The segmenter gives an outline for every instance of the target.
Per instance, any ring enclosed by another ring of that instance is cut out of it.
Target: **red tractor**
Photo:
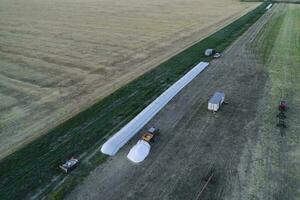
[[[281,127],[285,128],[287,127],[285,123],[285,121],[286,117],[285,112],[287,109],[287,102],[282,100],[283,101],[280,101],[278,108],[278,109],[280,112],[277,116],[278,120],[277,125],[277,127]]]
[[[287,102],[282,100],[281,102],[280,100],[280,103],[278,107],[279,111],[282,112],[286,111],[287,107]]]

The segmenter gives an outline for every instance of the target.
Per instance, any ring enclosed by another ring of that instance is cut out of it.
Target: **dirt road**
[[[220,60],[216,60],[170,103],[150,122],[148,126],[155,125],[161,129],[161,140],[153,145],[150,156],[140,165],[136,165],[130,162],[125,158],[131,146],[138,141],[138,136],[134,139],[114,157],[91,173],[84,183],[71,193],[68,199],[90,199],[113,200],[167,199],[178,200],[195,198],[205,183],[205,178],[212,168],[216,169],[213,179],[204,192],[201,199],[251,199],[251,193],[247,196],[243,196],[238,173],[247,172],[245,168],[240,169],[239,164],[244,151],[251,141],[256,141],[258,137],[259,122],[261,118],[260,107],[265,84],[267,80],[267,76],[264,65],[254,54],[253,43],[262,28],[278,9],[276,5],[272,10],[268,12],[226,51]],[[229,104],[222,107],[218,113],[214,114],[207,111],[207,100],[216,91],[224,91]],[[246,162],[252,162],[251,158],[247,158]]]

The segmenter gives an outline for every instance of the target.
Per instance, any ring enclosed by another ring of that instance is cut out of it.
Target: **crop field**
[[[204,50],[209,47],[213,47],[219,51],[223,51],[228,47],[265,13],[266,2],[232,23],[206,38],[196,43],[173,57],[162,63],[154,69],[150,71],[118,90],[101,101],[50,131],[45,135],[39,138],[13,153],[0,161],[0,199],[16,199],[31,198],[40,199],[47,196],[47,199],[61,199],[67,194],[87,176],[93,169],[104,161],[106,157],[99,153],[99,147],[107,137],[119,129],[139,112],[157,96],[186,72],[201,61],[210,61],[210,58],[206,58],[203,54]],[[75,171],[68,175],[64,175],[57,168],[59,163],[72,156],[81,158],[80,166]],[[201,89],[196,91],[201,93]]]
[[[130,0],[125,1],[111,0],[62,0],[46,1],[30,0],[23,1],[11,0],[0,0],[0,146],[0,158],[14,151],[21,146],[31,141],[52,128],[101,99],[130,81],[156,66],[161,62],[199,40],[218,30],[241,16],[256,7],[259,3],[242,3],[237,0],[220,0],[216,1],[204,0],[156,0],[152,1]]]

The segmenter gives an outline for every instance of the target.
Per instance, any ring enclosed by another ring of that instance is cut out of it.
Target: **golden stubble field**
[[[47,0],[0,0],[0,159],[27,143],[114,91],[118,88],[154,67],[171,56],[228,24],[257,6],[257,3],[242,3],[237,0],[150,0]]]

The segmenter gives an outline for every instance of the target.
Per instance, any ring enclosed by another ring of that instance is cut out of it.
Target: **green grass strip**
[[[84,158],[97,149],[101,143],[130,120],[166,89],[200,61],[209,61],[209,59],[204,57],[203,53],[206,48],[214,48],[221,52],[227,47],[250,27],[265,12],[266,2],[255,9],[216,33],[199,42],[163,63],[156,68],[133,81],[115,92],[111,95],[57,127],[45,135],[5,158],[0,163],[0,200],[22,199],[27,198],[39,192],[43,195],[51,194],[51,199],[60,199],[71,190],[93,169],[106,159],[99,152],[89,161],[82,162],[80,166],[74,172],[69,175],[65,176],[57,169],[57,165],[71,156],[81,155]],[[65,178],[66,186],[55,188],[60,181]],[[101,160],[95,163],[93,159]]]

